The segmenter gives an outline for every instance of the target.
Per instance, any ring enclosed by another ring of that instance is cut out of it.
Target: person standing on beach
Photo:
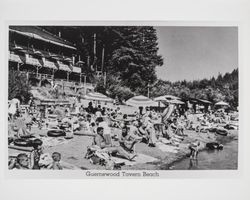
[[[194,142],[189,145],[190,153],[190,159],[197,159],[198,154],[200,145],[200,142],[197,138]]]
[[[32,147],[33,145],[33,150],[31,151],[30,158],[30,169],[40,170],[38,169],[40,169],[39,162],[41,154],[43,154],[43,151],[42,146],[43,142],[39,139],[35,139],[33,142]]]

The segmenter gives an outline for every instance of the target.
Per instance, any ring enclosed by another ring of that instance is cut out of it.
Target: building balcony
[[[73,65],[70,61],[69,63],[70,58],[62,57],[62,56],[58,55],[57,59],[49,57],[45,57],[42,53],[38,56],[36,55],[39,53],[33,54],[29,54],[29,52],[26,52],[22,51],[22,53],[14,52],[15,51],[10,51],[9,54],[9,61],[16,62],[20,64],[26,64],[31,65],[37,67],[46,67],[55,70],[59,70],[67,72],[73,72],[79,74],[81,73],[81,68]],[[59,61],[59,56],[62,58]],[[66,60],[66,62],[62,61],[65,60]]]

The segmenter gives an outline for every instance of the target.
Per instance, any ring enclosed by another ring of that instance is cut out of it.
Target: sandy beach
[[[189,144],[197,139],[201,142],[200,151],[204,150],[206,143],[216,141],[221,143],[225,143],[230,141],[239,136],[237,130],[230,131],[230,134],[227,136],[221,136],[215,133],[204,133],[187,130],[185,132],[186,135],[184,139],[180,144],[178,148],[174,147],[170,145],[164,145],[171,147],[169,151],[163,151],[158,147],[148,147],[148,145],[144,143],[139,143],[135,145],[135,150],[137,154],[142,154],[156,159],[154,162],[142,163],[138,163],[136,162],[131,165],[125,165],[120,169],[127,170],[157,170],[166,169],[174,163],[179,161],[184,158],[186,158],[190,151],[188,148]],[[84,158],[87,151],[87,147],[92,145],[93,140],[93,136],[83,136],[76,135],[71,139],[63,139],[63,143],[49,147],[45,146],[43,151],[46,153],[60,152],[62,156],[62,160],[79,168],[84,170],[91,169],[105,169],[105,166],[90,163],[90,160]],[[40,130],[37,128],[32,128],[32,133],[35,133],[35,136],[42,136],[46,138],[50,138],[46,136],[47,130]],[[9,148],[9,156],[14,156],[24,151]],[[172,149],[177,151],[171,151]],[[30,148],[25,148],[28,150]]]

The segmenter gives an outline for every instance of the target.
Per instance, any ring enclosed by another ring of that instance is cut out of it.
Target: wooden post
[[[80,72],[80,81],[79,82],[81,86],[82,78],[82,74]]]
[[[54,69],[52,69],[51,83],[51,88],[53,88],[55,84],[54,77]]]
[[[86,75],[84,75],[84,94],[86,95],[87,90],[86,85]]]
[[[27,83],[29,83],[29,72],[27,72],[26,75],[27,79]]]
[[[36,76],[38,77],[39,68],[40,67],[36,66]]]
[[[106,75],[107,75],[105,71],[104,73],[104,87],[106,87],[106,79],[107,81]]]
[[[102,55],[102,64],[101,69],[103,75],[104,63],[104,57],[105,49],[103,44]]]
[[[149,85],[149,84],[148,85],[148,95],[147,95],[149,99],[150,94]]]
[[[63,80],[61,80],[61,85],[64,93],[64,84]]]
[[[96,55],[96,32],[94,35],[94,45],[93,52],[94,50],[93,54],[94,52],[94,58]]]
[[[17,70],[20,71],[20,63],[17,63]]]
[[[96,67],[96,72],[97,70],[96,57],[96,32],[94,35],[94,48],[93,49],[94,53],[93,51],[94,55],[94,60]],[[94,67],[94,66],[93,65],[93,67]]]
[[[69,72],[67,72],[67,82],[69,82]]]
[[[90,56],[88,56],[87,59],[87,65],[89,68],[90,64]]]

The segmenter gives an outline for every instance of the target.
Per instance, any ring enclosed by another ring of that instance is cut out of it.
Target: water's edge
[[[237,149],[235,149],[233,150],[238,152],[238,150],[238,135],[234,134],[227,136],[218,136],[216,139],[217,142],[223,144],[225,149],[221,150],[221,154],[225,154],[228,153],[229,155],[229,152],[225,152],[229,150],[231,151],[233,149],[230,149],[232,144],[233,145],[236,140],[237,142]],[[183,165],[184,162],[192,162],[187,156],[183,156],[183,157],[167,165],[165,169],[180,170],[181,168],[178,169],[178,165]],[[208,156],[209,153],[212,158],[214,156],[216,157],[218,153],[218,150],[216,150],[212,151],[205,148],[203,148],[200,152],[199,154],[197,164],[199,160],[203,158],[202,157],[203,155]],[[224,166],[223,165],[223,169],[236,169],[234,170],[238,169],[233,167],[231,168],[224,168]],[[223,160],[223,158],[221,158],[221,163],[226,162],[228,161]],[[236,162],[237,162],[238,158],[234,158]],[[219,170],[222,168],[218,167],[218,171]],[[237,157],[238,155],[238,153],[237,152]],[[185,167],[183,170],[186,169]],[[199,156],[200,156],[201,156],[200,159]],[[207,151],[207,155],[206,154]],[[198,167],[197,169],[199,169]],[[238,166],[238,163],[237,164]]]

